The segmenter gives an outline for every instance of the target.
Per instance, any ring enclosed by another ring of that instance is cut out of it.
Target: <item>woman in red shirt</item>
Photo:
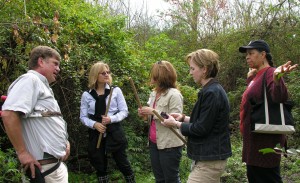
[[[271,134],[263,134],[251,132],[251,123],[250,119],[251,101],[263,101],[262,90],[263,73],[266,72],[266,79],[267,91],[274,102],[285,102],[288,98],[288,92],[280,73],[284,74],[294,70],[297,66],[297,64],[292,66],[290,61],[282,65],[277,68],[273,68],[273,64],[269,46],[265,41],[261,40],[251,41],[247,46],[240,47],[239,51],[246,54],[246,59],[250,69],[247,80],[248,85],[243,94],[240,109],[240,124],[243,141],[242,161],[246,163],[247,167],[247,176],[249,183],[277,183],[282,182],[280,171],[280,165],[281,155],[271,153],[263,155],[259,150],[265,148],[273,148],[280,143],[282,147],[286,142],[285,135]]]

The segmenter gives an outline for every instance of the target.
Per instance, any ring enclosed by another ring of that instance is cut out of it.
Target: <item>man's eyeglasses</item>
[[[100,74],[104,76],[109,75],[112,73],[109,71],[105,71],[101,73]]]

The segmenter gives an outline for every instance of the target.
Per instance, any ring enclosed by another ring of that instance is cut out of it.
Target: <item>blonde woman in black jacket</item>
[[[169,119],[165,119],[162,123],[163,125],[176,127],[180,129],[182,134],[188,137],[187,148],[187,154],[189,158],[193,160],[193,166],[187,182],[190,183],[218,183],[227,163],[227,158],[232,155],[231,148],[229,127],[229,102],[225,91],[215,78],[219,70],[219,56],[213,51],[206,49],[201,49],[191,53],[187,57],[187,61],[190,67],[190,73],[196,83],[202,86],[202,90],[198,94],[198,99],[194,107],[190,117],[177,113],[172,113],[169,115]]]

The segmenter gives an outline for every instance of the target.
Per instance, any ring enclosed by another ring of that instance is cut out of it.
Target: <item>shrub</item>
[[[20,166],[19,162],[15,157],[15,152],[11,149],[10,148],[7,152],[3,152],[0,148],[0,182],[18,183],[21,182],[22,176],[22,174],[19,168]]]

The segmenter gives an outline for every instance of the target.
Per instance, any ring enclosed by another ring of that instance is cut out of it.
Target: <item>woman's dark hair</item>
[[[257,48],[258,51],[260,52],[265,51],[266,53],[266,58],[268,62],[271,67],[274,67],[274,64],[272,60],[272,56],[271,53],[267,52],[266,51],[266,50],[261,49]]]
[[[151,69],[150,76],[151,82],[152,80],[155,81],[156,85],[157,86],[153,89],[157,92],[161,92],[162,93],[169,89],[170,88],[177,88],[176,81],[177,83],[177,74],[175,69],[172,64],[168,61],[163,60],[155,63],[153,65]]]

